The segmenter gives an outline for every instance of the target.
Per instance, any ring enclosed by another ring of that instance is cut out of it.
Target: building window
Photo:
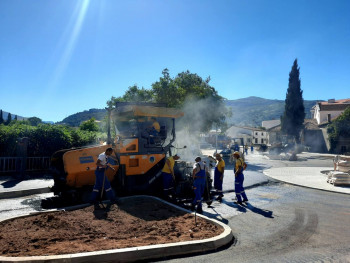
[[[261,141],[262,145],[264,142],[264,140],[262,138]]]
[[[330,122],[331,122],[331,114],[327,114],[327,121]]]
[[[258,134],[256,131],[255,135],[257,136]]]
[[[258,139],[256,137],[255,139],[255,143],[258,143]]]

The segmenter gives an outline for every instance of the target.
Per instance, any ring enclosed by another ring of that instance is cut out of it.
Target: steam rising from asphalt
[[[203,135],[201,131],[208,126],[208,120],[215,120],[215,118],[218,114],[217,111],[218,105],[211,99],[202,99],[200,100],[192,98],[187,98],[181,110],[184,112],[184,117],[178,120],[176,130],[176,140],[174,144],[179,148],[185,145],[188,147],[185,149],[177,150],[177,153],[181,156],[181,160],[193,162],[196,156],[201,156],[200,144],[205,142]]]

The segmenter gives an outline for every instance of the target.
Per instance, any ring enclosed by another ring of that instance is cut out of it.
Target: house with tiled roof
[[[320,125],[325,124],[330,122],[336,118],[341,114],[344,112],[347,107],[350,107],[350,98],[348,99],[342,99],[340,100],[330,99],[326,102],[318,102],[316,105],[312,107],[311,112],[311,117],[312,115],[314,119],[316,119],[318,125]]]

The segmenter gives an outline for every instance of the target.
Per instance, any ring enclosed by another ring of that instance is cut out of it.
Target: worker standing
[[[196,210],[199,214],[203,212],[202,207],[202,198],[205,188],[206,168],[205,164],[201,161],[201,157],[196,157],[195,162],[196,162],[193,167],[193,174],[192,172],[193,178],[193,185],[195,196],[195,197],[192,204],[195,209],[196,206]]]
[[[235,180],[235,189],[237,201],[238,204],[242,204],[242,199],[243,197],[243,202],[248,202],[248,199],[245,193],[243,186],[244,177],[243,172],[246,166],[244,160],[240,157],[240,153],[238,152],[234,152],[234,157],[236,160]]]
[[[162,170],[163,185],[163,189],[164,197],[168,199],[169,195],[174,195],[175,191],[174,186],[175,179],[174,170],[175,161],[181,158],[176,153],[174,156],[171,156],[167,158],[164,166]]]
[[[216,155],[216,159],[218,162],[215,168],[214,175],[214,187],[216,190],[218,194],[218,197],[215,199],[220,202],[222,201],[223,193],[222,189],[224,174],[225,167],[225,163],[220,154],[218,152]]]
[[[94,203],[100,192],[101,196],[104,190],[105,190],[106,194],[106,196],[112,203],[116,202],[115,196],[113,190],[107,177],[105,174],[106,169],[114,169],[108,165],[108,158],[112,156],[113,150],[112,148],[107,148],[105,152],[104,152],[99,155],[96,163],[97,167],[95,171],[95,177],[96,175],[95,183],[90,199],[90,203]]]

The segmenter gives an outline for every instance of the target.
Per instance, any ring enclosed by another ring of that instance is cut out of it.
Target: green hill
[[[227,120],[229,124],[233,124],[239,126],[250,126],[254,127],[261,126],[263,121],[268,120],[280,119],[280,116],[283,115],[285,100],[274,100],[266,99],[258,97],[250,97],[234,100],[227,100],[226,105],[232,108],[232,117]],[[306,118],[311,118],[310,109],[316,104],[317,100],[305,100],[304,103],[305,108]]]
[[[81,123],[90,119],[93,117],[97,120],[103,120],[106,115],[107,115],[107,111],[104,109],[92,109],[88,110],[84,110],[86,111],[76,113],[67,117],[60,122],[58,123],[61,124],[66,124],[71,126],[78,127]]]
[[[262,121],[268,120],[279,119],[282,114],[283,116],[284,108],[284,100],[274,100],[266,99],[258,97],[250,97],[234,100],[226,100],[226,105],[232,108],[232,117],[227,120],[229,124],[233,124],[239,126],[248,126],[257,127],[262,125]],[[93,117],[97,120],[103,120],[107,113],[105,109],[92,109],[85,111],[76,113],[65,118],[59,123],[64,123],[73,126],[79,126],[82,122],[90,119]],[[306,118],[310,118],[310,109],[316,104],[317,100],[304,101]]]

